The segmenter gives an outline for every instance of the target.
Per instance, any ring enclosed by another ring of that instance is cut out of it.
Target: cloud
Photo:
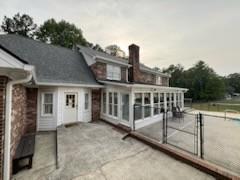
[[[135,43],[140,45],[141,57],[142,62],[151,66],[165,67],[171,64],[181,63],[186,67],[193,65],[197,60],[201,59],[205,61],[219,73],[224,75],[225,74],[239,71],[240,63],[240,53],[238,53],[240,46],[240,38],[239,34],[240,26],[239,21],[240,15],[239,11],[240,5],[240,1],[236,0],[231,0],[227,1],[221,0],[213,0],[209,1],[205,0],[200,1],[184,0],[151,0],[147,1],[143,0],[91,0],[87,1],[81,0],[43,0],[39,1],[25,0],[20,1],[16,0],[0,1],[0,20],[4,15],[11,16],[18,12],[27,13],[33,17],[35,21],[39,24],[49,18],[54,18],[58,20],[64,19],[75,24],[83,30],[84,35],[89,41],[97,43],[103,46],[111,44],[117,44],[126,51],[128,51],[128,44]]]

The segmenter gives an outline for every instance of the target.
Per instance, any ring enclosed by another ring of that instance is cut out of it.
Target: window
[[[103,92],[103,113],[106,113],[106,92]]]
[[[112,106],[113,105],[112,102],[112,92],[109,92],[109,115],[113,115],[113,111]]]
[[[114,116],[117,117],[118,115],[118,95],[115,91],[114,93]]]
[[[144,93],[144,118],[151,116],[151,104],[150,93]]]
[[[160,113],[160,109],[158,108],[160,108],[159,99],[159,93],[155,93],[153,94],[154,98],[153,96],[154,106],[154,115],[156,115]]]
[[[107,79],[112,80],[121,80],[121,70],[119,66],[116,66],[107,64]]]
[[[109,92],[108,95],[108,108],[109,106],[108,113],[109,115],[117,117],[118,115],[118,93],[116,92]]]
[[[43,93],[42,96],[42,115],[52,115],[53,113],[53,94],[51,93]]]
[[[164,93],[160,93],[160,105],[161,111],[162,113],[165,109],[164,108]]]
[[[85,93],[85,106],[84,104],[85,110],[89,109],[89,94],[87,93]]]
[[[135,108],[134,115],[135,119],[134,117],[135,120],[142,119],[142,108],[143,110],[142,103],[142,93],[135,93]]]
[[[161,76],[157,76],[156,80],[156,84],[161,85],[162,85],[162,77]]]
[[[171,110],[170,97],[171,94],[169,93],[166,94],[167,104],[167,111],[170,111]]]
[[[175,96],[174,98],[174,93],[172,93],[171,96],[171,108],[175,107],[174,102]]]

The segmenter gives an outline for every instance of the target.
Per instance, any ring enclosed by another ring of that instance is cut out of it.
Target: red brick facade
[[[100,89],[98,90],[92,90],[92,121],[95,121],[100,119],[101,105],[101,91]]]
[[[25,131],[26,124],[25,119],[26,121],[26,97],[27,99],[26,92],[26,88],[21,85],[15,85],[13,86],[12,99],[12,118],[11,127],[12,125],[11,134],[11,157],[13,158],[14,155],[16,150],[17,146],[18,145],[22,135],[24,135]]]
[[[98,62],[94,63],[92,66],[91,64],[91,69],[93,72],[96,78],[97,79],[101,80],[105,80],[106,78],[106,70],[107,72],[106,68],[106,64],[101,62]]]
[[[2,179],[3,173],[3,164],[4,142],[4,137],[5,117],[5,106],[6,90],[6,86],[8,79],[7,77],[1,76],[0,77],[0,179]]]
[[[140,82],[140,71],[139,54],[139,47],[136,45],[133,44],[129,46],[129,63],[133,66],[129,68],[129,78],[128,78],[130,82]]]
[[[143,83],[156,84],[156,75],[144,72],[140,72],[139,75],[139,82]]]
[[[27,100],[26,119],[26,133],[31,133],[36,132],[37,113],[37,105],[38,89],[36,88],[27,88]]]

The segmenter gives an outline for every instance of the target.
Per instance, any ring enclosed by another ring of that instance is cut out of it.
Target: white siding
[[[75,92],[78,94],[77,99],[78,103],[77,110],[77,121],[87,122],[91,121],[92,117],[91,114],[91,110],[92,106],[91,101],[92,94],[91,93],[91,89],[87,88],[83,88],[55,87],[40,87],[38,93],[38,124],[37,122],[38,131],[41,131],[56,130],[56,127],[61,125],[64,124],[64,118],[65,98],[65,93],[68,92]],[[42,116],[41,113],[41,94],[44,92],[53,92],[54,96],[53,112],[53,116],[47,117]],[[87,110],[84,109],[84,96],[85,92],[89,92],[89,109]]]

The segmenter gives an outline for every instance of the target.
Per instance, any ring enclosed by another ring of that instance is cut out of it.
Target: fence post
[[[133,131],[135,131],[135,112],[136,104],[134,104],[133,107]]]
[[[203,127],[204,129],[203,124],[203,117],[202,113],[199,113],[199,117],[200,127],[199,125],[200,129],[200,158],[203,159],[204,157],[204,146],[203,148],[204,144],[204,140]]]

